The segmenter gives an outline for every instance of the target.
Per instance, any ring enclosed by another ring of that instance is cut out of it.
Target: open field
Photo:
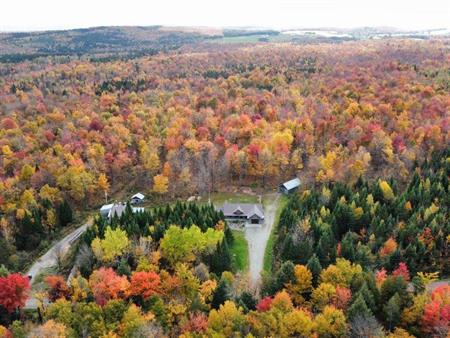
[[[253,195],[240,193],[218,192],[216,193],[211,194],[211,202],[215,205],[221,205],[225,203],[225,202],[232,203],[259,203],[259,196],[257,195]],[[208,198],[206,197],[201,200],[203,202],[207,202]]]

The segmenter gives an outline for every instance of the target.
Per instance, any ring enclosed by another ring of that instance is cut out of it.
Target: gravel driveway
[[[48,268],[57,266],[58,262],[58,258],[63,256],[67,253],[71,246],[86,230],[92,223],[92,218],[82,226],[76,229],[65,237],[56,243],[42,256],[33,264],[26,274],[31,277],[30,283],[32,284],[39,273]],[[30,297],[27,302],[25,308],[37,308],[37,301],[32,297]]]
[[[275,194],[266,195],[267,204],[266,202],[264,211],[265,215],[265,223],[260,227],[245,227],[245,237],[248,243],[249,249],[249,264],[250,282],[252,286],[257,287],[260,279],[260,274],[263,269],[263,266],[265,250],[273,225],[280,195],[273,193]]]

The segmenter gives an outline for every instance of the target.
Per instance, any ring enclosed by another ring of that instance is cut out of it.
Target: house
[[[279,185],[279,192],[284,194],[288,194],[295,191],[299,188],[301,183],[300,179],[296,178]]]
[[[137,193],[131,197],[130,203],[133,204],[139,204],[143,202],[145,198],[145,196],[141,193]]]
[[[104,205],[100,208],[100,212],[101,216],[105,218],[109,216],[108,215],[110,211],[114,204],[113,202],[112,204],[108,204]]]
[[[226,203],[219,209],[224,215],[226,220],[234,222],[243,221],[252,224],[262,224],[264,221],[264,214],[263,209],[261,204],[248,204],[244,203],[238,204]]]
[[[115,214],[118,218],[119,217],[125,212],[126,208],[126,203],[125,203],[120,202],[116,203],[104,205],[100,208],[100,213],[102,217],[112,219]],[[139,207],[132,207],[132,212],[134,213],[139,212],[143,212],[145,208]]]

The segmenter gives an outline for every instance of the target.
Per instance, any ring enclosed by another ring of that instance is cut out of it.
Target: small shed
[[[300,186],[301,182],[299,178],[296,178],[289,181],[285,182],[279,186],[279,192],[284,194],[288,194],[297,190]]]
[[[143,202],[145,198],[145,196],[141,193],[137,193],[131,197],[130,203],[133,204],[139,204]]]

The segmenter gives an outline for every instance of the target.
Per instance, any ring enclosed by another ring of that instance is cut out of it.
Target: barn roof
[[[282,185],[285,189],[290,190],[294,189],[300,186],[301,182],[299,178],[295,178],[282,184]]]

